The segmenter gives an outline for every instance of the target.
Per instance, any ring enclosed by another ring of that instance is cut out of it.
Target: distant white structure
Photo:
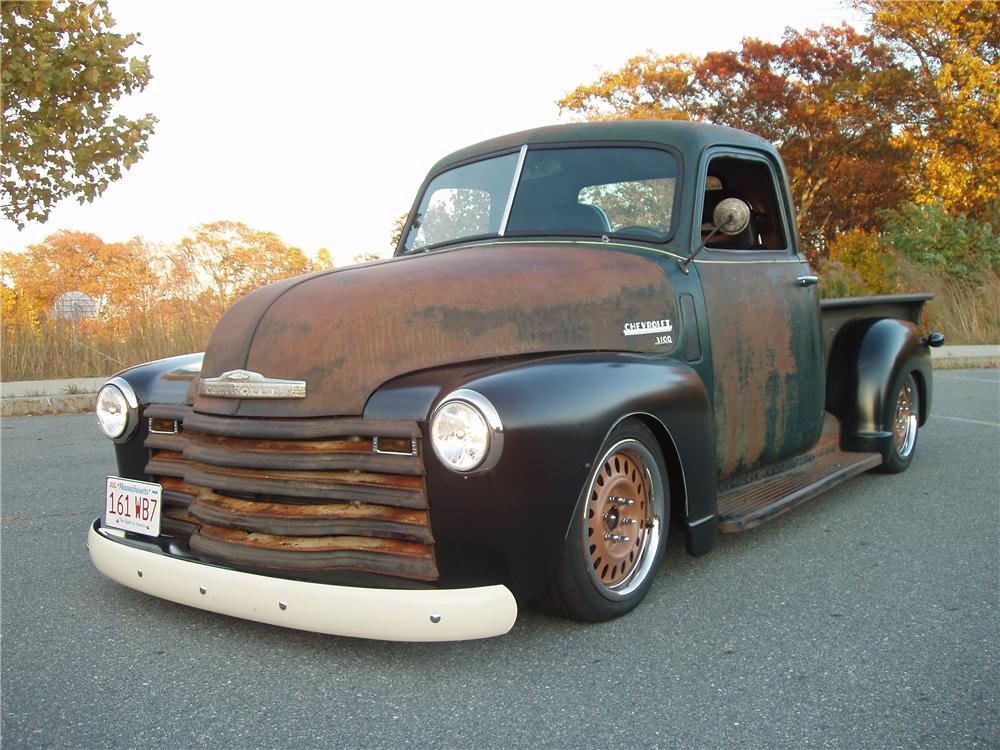
[[[73,321],[74,337],[78,337],[78,323],[81,318],[97,318],[98,301],[85,293],[78,291],[69,291],[58,296],[49,312],[52,319]]]

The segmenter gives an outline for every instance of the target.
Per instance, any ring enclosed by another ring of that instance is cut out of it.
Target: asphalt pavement
[[[87,526],[100,510],[104,477],[114,472],[113,449],[88,415],[5,418],[0,422],[2,539],[0,545],[0,740],[4,748],[214,747],[221,748],[403,747],[964,748],[1000,745],[1000,370],[960,370],[936,373],[934,416],[920,434],[914,463],[902,476],[865,474],[752,532],[722,537],[716,551],[700,559],[688,558],[676,533],[650,595],[638,611],[610,623],[583,626],[524,609],[511,633],[500,638],[463,643],[400,644],[321,636],[227,618],[148,597],[106,580],[91,566],[84,546]]]

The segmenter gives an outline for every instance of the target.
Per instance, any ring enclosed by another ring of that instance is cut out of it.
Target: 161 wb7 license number
[[[105,507],[102,521],[105,526],[150,536],[159,536],[161,522],[162,488],[160,484],[139,481],[112,476],[107,478]]]

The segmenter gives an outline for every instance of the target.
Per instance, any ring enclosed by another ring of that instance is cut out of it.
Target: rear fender
[[[894,448],[892,434],[896,392],[905,374],[912,373],[920,390],[920,425],[925,424],[930,412],[932,391],[932,369],[928,345],[912,322],[891,318],[858,320],[844,325],[833,343],[828,368],[826,409],[839,419],[842,428],[841,446],[844,450],[880,453],[886,461]]]

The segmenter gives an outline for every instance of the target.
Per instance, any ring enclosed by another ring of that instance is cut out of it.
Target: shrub
[[[896,272],[896,259],[894,253],[883,244],[877,236],[859,229],[853,229],[839,236],[831,242],[828,249],[830,261],[841,264],[856,273],[868,294],[889,294],[897,291]]]
[[[826,298],[865,296],[871,292],[858,272],[842,262],[830,260],[825,262],[821,267],[819,289],[820,296]]]
[[[980,224],[961,214],[956,217],[948,215],[940,204],[918,205],[904,202],[898,209],[883,212],[885,242],[897,252],[923,266],[943,272],[955,278],[968,279],[984,269],[1000,274],[1000,238],[989,224]]]

